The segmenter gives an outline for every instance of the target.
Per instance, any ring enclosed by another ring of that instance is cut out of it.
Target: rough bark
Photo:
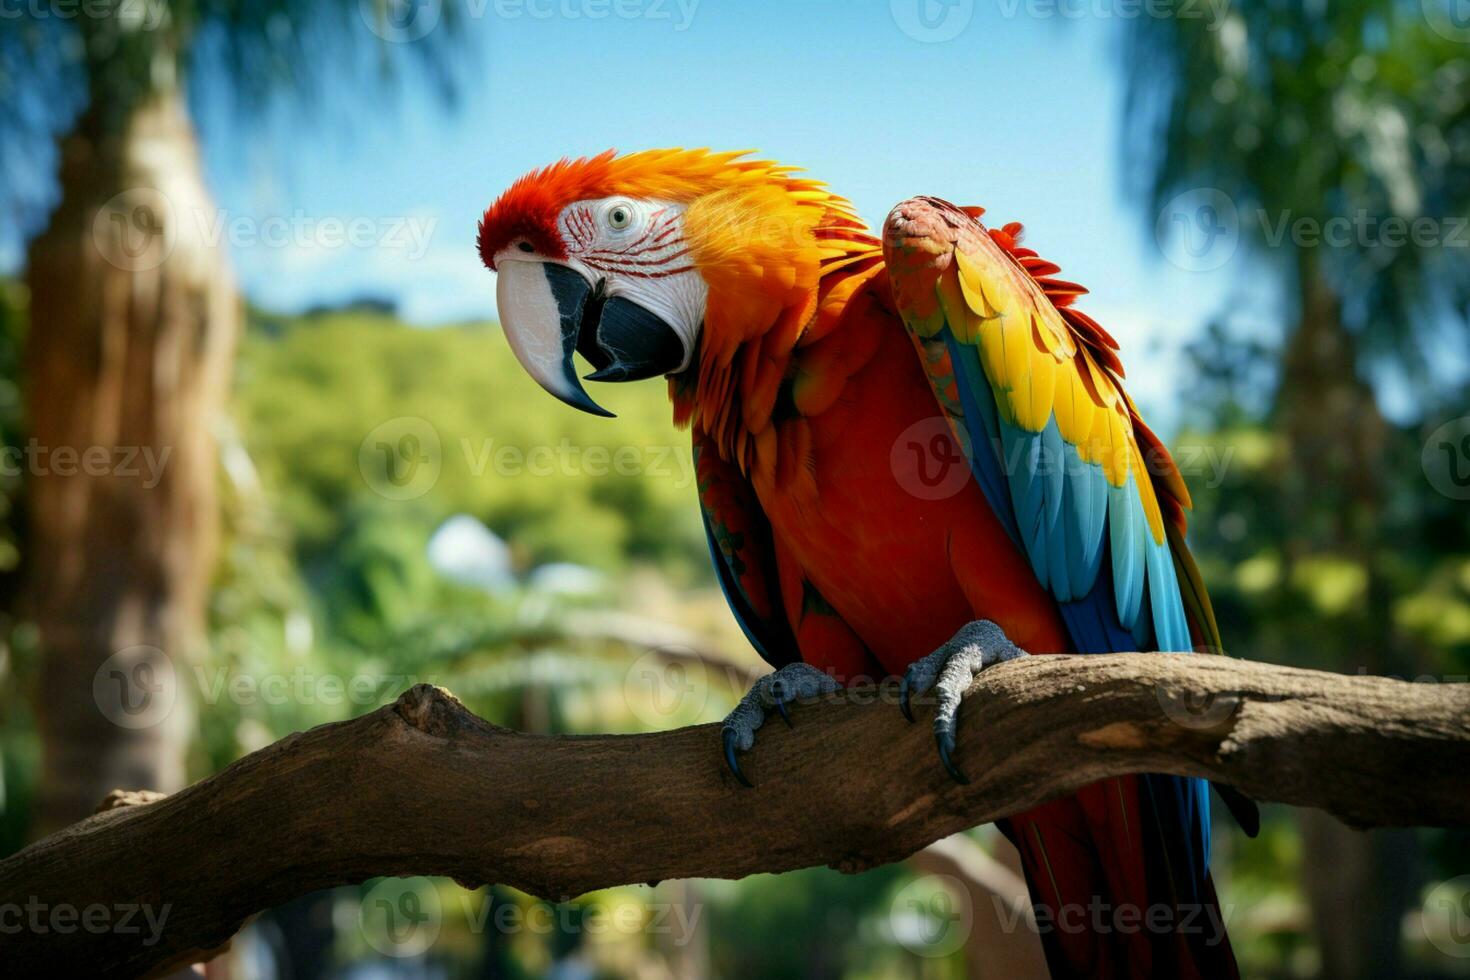
[[[795,712],[795,729],[768,726],[745,764],[757,787],[745,791],[724,770],[714,725],[639,736],[547,737],[502,730],[472,715],[447,693],[422,684],[374,713],[289,737],[172,796],[142,795],[38,842],[0,863],[0,927],[24,917],[24,927],[5,938],[7,967],[24,976],[36,971],[127,976],[194,958],[226,941],[248,915],[312,890],[384,875],[450,875],[470,886],[497,881],[554,900],[617,884],[689,877],[736,877],[824,864],[852,872],[903,858],[931,842],[1113,775],[1144,771],[1197,775],[1233,784],[1256,799],[1323,808],[1355,826],[1470,824],[1470,686],[1341,676],[1213,656],[1125,655],[1032,658],[988,671],[963,706],[958,756],[974,780],[968,787],[951,783],[937,764],[927,726],[906,724],[892,703],[891,689],[846,692]],[[151,946],[147,929],[55,930],[52,914],[144,905],[165,922]]]
[[[173,790],[182,786],[190,710],[168,672],[186,663],[200,645],[216,528],[215,457],[211,428],[225,391],[238,322],[238,300],[219,243],[207,240],[214,208],[205,188],[194,136],[180,93],[168,86],[132,111],[119,130],[110,126],[101,102],[85,113],[62,147],[61,203],[48,228],[29,248],[26,276],[31,298],[25,369],[27,417],[32,440],[26,459],[29,536],[24,603],[40,630],[43,653],[37,702],[44,768],[36,822],[43,833],[90,814],[101,794],[117,785]],[[161,713],[135,723],[139,711]]]

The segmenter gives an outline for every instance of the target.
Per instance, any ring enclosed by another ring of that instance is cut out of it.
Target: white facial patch
[[[684,359],[677,370],[687,369],[696,346],[707,303],[708,287],[695,267],[683,228],[685,205],[668,202],[614,197],[575,202],[564,209],[557,221],[568,251],[567,263],[595,282],[603,280],[606,296],[626,298],[660,317],[676,332],[684,346]]]

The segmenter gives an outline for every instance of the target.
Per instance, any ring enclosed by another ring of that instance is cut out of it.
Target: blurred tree
[[[183,679],[203,640],[204,614],[217,533],[213,426],[222,407],[239,326],[239,304],[224,252],[207,232],[216,211],[203,176],[186,90],[203,82],[231,94],[230,111],[248,114],[281,92],[310,104],[325,82],[367,62],[361,55],[376,40],[413,42],[383,45],[381,66],[412,57],[447,94],[453,77],[443,49],[456,34],[457,8],[442,4],[204,0],[122,0],[93,4],[28,4],[7,12],[0,38],[0,150],[11,205],[32,220],[51,194],[60,198],[44,230],[28,244],[25,279],[30,293],[30,329],[24,364],[26,416],[35,451],[27,455],[29,547],[25,609],[38,625],[44,652],[37,695],[44,773],[37,816],[42,833],[85,816],[112,786],[172,789],[181,785],[190,714],[182,683],[169,695],[167,673]],[[60,136],[54,189],[43,171]],[[172,697],[172,710],[151,711],[148,699]]]
[[[1281,290],[1289,310],[1268,423],[1277,435],[1268,472],[1279,517],[1284,583],[1328,560],[1348,569],[1352,628],[1312,631],[1307,648],[1333,668],[1412,673],[1414,650],[1393,628],[1393,597],[1385,573],[1386,429],[1374,388],[1386,375],[1408,380],[1421,390],[1437,382],[1436,351],[1464,352],[1464,319],[1470,288],[1463,217],[1470,209],[1470,36],[1452,16],[1453,0],[1346,0],[1285,3],[1241,0],[1214,16],[1134,17],[1125,47],[1130,73],[1126,144],[1157,233],[1193,235],[1192,248],[1244,246],[1250,269]],[[1325,976],[1395,975],[1402,913],[1413,892],[1412,837],[1409,833],[1361,835],[1310,812],[1303,816],[1305,878]]]
[[[486,325],[443,326],[427,332],[370,311],[341,311],[317,316],[276,318],[268,328],[252,328],[239,358],[242,382],[236,404],[243,442],[260,469],[262,483],[288,523],[303,566],[319,586],[346,562],[342,549],[364,515],[393,509],[395,522],[416,523],[423,536],[455,513],[472,515],[508,541],[522,566],[566,560],[617,571],[628,560],[655,563],[679,580],[712,584],[703,529],[699,521],[688,438],[671,427],[666,394],[655,387],[628,386],[610,393],[620,425],[608,426],[576,413],[523,411],[540,390],[519,368],[498,331]],[[358,449],[380,425],[420,419],[424,442],[437,444],[433,476],[411,500],[385,499],[386,476],[374,469],[385,462],[375,454],[364,463]]]

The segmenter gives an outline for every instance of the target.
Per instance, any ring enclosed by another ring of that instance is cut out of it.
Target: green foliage
[[[1426,366],[1424,340],[1442,339],[1470,300],[1470,266],[1464,262],[1461,218],[1470,210],[1470,58],[1465,45],[1433,26],[1441,0],[1346,0],[1309,4],[1240,0],[1215,17],[1137,17],[1129,26],[1128,170],[1149,203],[1147,227],[1175,196],[1201,187],[1223,190],[1239,211],[1241,235],[1284,274],[1295,276],[1294,264],[1307,253],[1345,300],[1344,316],[1374,352],[1414,369]],[[1349,219],[1355,228],[1338,247],[1273,239],[1276,230],[1303,219],[1322,229],[1331,219]],[[1400,245],[1381,231],[1389,219],[1433,222],[1428,242],[1412,239]]]
[[[1315,4],[1240,0],[1207,17],[1138,17],[1128,24],[1127,170],[1149,206],[1143,215],[1150,233],[1172,220],[1211,242],[1238,232],[1254,288],[1263,280],[1284,300],[1273,324],[1286,343],[1266,346],[1225,329],[1246,326],[1235,307],[1195,345],[1179,391],[1193,413],[1180,456],[1218,460],[1209,480],[1192,473],[1191,541],[1210,587],[1227,650],[1261,659],[1350,672],[1391,673],[1432,682],[1463,678],[1470,666],[1470,592],[1462,574],[1470,549],[1463,504],[1433,489],[1420,458],[1430,431],[1464,411],[1463,380],[1444,370],[1441,352],[1463,351],[1470,288],[1463,220],[1470,207],[1470,58],[1445,0],[1331,0]],[[1277,911],[1233,928],[1247,973],[1305,973],[1320,969],[1324,950],[1301,941],[1311,925],[1297,876],[1332,881],[1332,870],[1283,858],[1282,841],[1297,839],[1284,814],[1268,814],[1265,842],[1275,858],[1234,867],[1229,891]],[[1356,884],[1343,875],[1339,905],[1362,901],[1365,888],[1392,894],[1389,882],[1460,875],[1464,862],[1420,867],[1383,863]],[[1385,379],[1410,382],[1420,426],[1380,425],[1376,399]],[[1320,892],[1313,900],[1319,924],[1339,914]],[[1385,919],[1373,941],[1393,940],[1397,924]]]
[[[637,652],[567,635],[561,624],[569,607],[627,604],[615,581],[608,595],[577,598],[536,594],[523,574],[549,561],[589,562],[613,573],[656,567],[664,578],[712,587],[685,436],[672,428],[666,394],[656,385],[610,386],[597,395],[621,416],[615,423],[567,410],[533,386],[493,325],[416,330],[379,314],[345,311],[306,318],[254,317],[239,358],[233,429],[222,434],[226,536],[212,607],[214,643],[209,662],[193,668],[202,702],[199,770],[211,770],[290,731],[373,709],[420,680],[448,685],[477,713],[501,723],[538,731],[628,731],[717,718],[740,692],[708,677],[711,696],[675,717],[638,702],[625,684]],[[893,944],[889,912],[895,891],[909,878],[901,868],[885,868],[854,877],[822,869],[699,886],[713,969],[721,976],[887,975],[915,968],[916,959]],[[628,956],[656,956],[644,930],[619,939],[621,955],[581,933],[485,930],[482,893],[472,896],[446,882],[437,882],[446,920],[434,954],[457,969],[483,958],[508,975],[541,975],[566,955],[589,956],[603,976],[629,975]],[[454,584],[429,566],[425,545],[442,520],[462,512],[477,517],[508,540],[524,583],[498,595]],[[652,900],[644,890],[626,888],[584,897],[570,913]],[[334,958],[346,963],[375,955],[354,930],[339,932]],[[500,889],[496,900],[531,909],[531,899]],[[957,962],[933,961],[943,976],[957,975]],[[363,889],[342,889],[338,894],[354,905]],[[418,440],[403,453],[405,432]]]
[[[18,284],[0,279],[0,447],[21,447],[27,441],[20,378],[26,319],[24,291]],[[19,563],[19,529],[16,517],[24,489],[19,470],[9,458],[0,470],[0,593],[9,594],[13,589],[9,579]]]
[[[245,444],[312,574],[357,535],[389,535],[385,525],[431,527],[457,512],[474,515],[510,542],[523,568],[551,561],[572,561],[615,571],[629,560],[656,562],[686,578],[705,564],[687,436],[673,429],[666,397],[656,384],[607,391],[606,400],[621,417],[613,423],[564,409],[524,376],[496,327],[485,325],[416,330],[383,317],[345,312],[281,324],[272,331],[252,330],[241,352],[236,406]],[[419,434],[431,457],[424,465],[438,477],[417,474],[403,501],[382,468],[379,439],[392,446],[403,427]],[[379,547],[362,538],[353,547]]]
[[[887,964],[888,976],[903,956],[892,948],[892,939],[887,935],[890,898],[908,877],[899,866],[890,866],[855,875],[838,875],[826,869],[811,869],[778,876],[759,875],[743,880],[739,887],[714,891],[710,914],[712,974],[720,977],[780,980],[819,976],[858,976],[873,965],[873,959],[882,949],[896,962]],[[760,942],[749,941],[759,935]]]
[[[1213,459],[1218,476],[1192,475],[1191,542],[1210,588],[1227,648],[1257,658],[1334,670],[1394,670],[1366,660],[1344,660],[1342,650],[1364,658],[1372,654],[1353,641],[1368,634],[1375,608],[1368,600],[1369,577],[1365,555],[1372,556],[1392,613],[1393,629],[1405,650],[1401,671],[1444,677],[1470,674],[1470,528],[1464,523],[1464,504],[1438,493],[1427,479],[1419,461],[1427,434],[1446,418],[1430,410],[1431,425],[1388,428],[1381,472],[1386,500],[1376,517],[1369,542],[1336,550],[1293,551],[1289,545],[1300,529],[1291,526],[1280,505],[1280,473],[1288,464],[1283,440],[1264,416],[1253,420],[1238,405],[1221,408],[1220,416],[1240,419],[1234,425],[1188,430],[1179,437],[1180,456]],[[1306,520],[1331,521],[1337,515],[1319,511],[1303,515]]]
[[[211,609],[213,651],[208,663],[193,666],[203,706],[199,768],[206,772],[291,731],[370,710],[418,681],[449,685],[478,712],[509,724],[521,724],[526,685],[542,686],[540,724],[565,728],[564,703],[582,720],[607,713],[587,691],[598,687],[620,692],[630,653],[564,642],[556,611],[577,600],[528,593],[526,574],[550,561],[568,561],[617,572],[636,564],[656,566],[675,580],[709,582],[685,435],[673,429],[666,397],[655,385],[609,392],[607,400],[622,416],[615,424],[564,409],[529,382],[492,324],[417,330],[381,314],[346,311],[297,319],[254,316],[239,357],[233,427],[222,432],[224,543]],[[497,593],[453,582],[429,563],[427,543],[444,520],[459,513],[474,516],[507,541],[521,582]],[[560,657],[552,685],[535,679],[537,657]]]
[[[27,841],[29,808],[39,762],[39,740],[35,733],[35,716],[25,696],[27,680],[33,675],[36,655],[34,629],[17,626],[15,615],[17,583],[22,531],[19,518],[24,488],[19,470],[0,472],[0,855],[12,853]],[[25,292],[14,282],[0,280],[0,448],[19,447],[25,444],[25,429],[19,381],[21,353],[26,321]]]
[[[1229,345],[1216,337],[1194,347],[1205,359],[1187,373],[1197,421],[1176,440],[1176,457],[1214,460],[1216,467],[1188,475],[1195,508],[1190,517],[1190,542],[1209,587],[1228,654],[1343,672],[1393,673],[1420,683],[1463,682],[1470,674],[1470,526],[1464,521],[1465,503],[1440,494],[1426,477],[1420,460],[1427,435],[1465,404],[1464,394],[1448,399],[1443,410],[1426,404],[1426,425],[1388,427],[1380,472],[1385,500],[1370,528],[1370,539],[1332,549],[1292,547],[1297,532],[1282,509],[1281,474],[1291,463],[1283,436],[1248,386],[1233,383],[1272,372],[1272,351],[1257,345]],[[1262,839],[1243,846],[1230,834],[1217,834],[1222,850],[1215,860],[1238,915],[1229,925],[1246,973],[1312,974],[1317,951],[1309,940],[1308,915],[1298,884],[1305,872],[1296,817],[1284,807],[1266,807]],[[1422,867],[1399,869],[1435,882],[1464,873],[1468,844],[1463,832],[1420,832],[1426,853]],[[1393,636],[1402,660],[1388,661],[1384,652],[1361,638],[1384,632]],[[1327,523],[1341,516],[1319,504],[1300,519]],[[1369,561],[1374,562],[1382,602],[1369,603]],[[1409,944],[1408,952],[1440,969],[1444,958]],[[1391,627],[1380,631],[1372,620],[1378,608],[1390,609]],[[1214,379],[1204,388],[1191,383],[1196,376]]]

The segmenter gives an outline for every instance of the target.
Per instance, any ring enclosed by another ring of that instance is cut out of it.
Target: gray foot
[[[768,710],[774,707],[790,728],[792,724],[786,705],[788,701],[808,699],[840,690],[842,686],[829,675],[806,663],[792,663],[760,678],[742,698],[737,706],[724,720],[722,733],[725,758],[732,773],[740,783],[748,787],[753,786],[740,769],[737,754],[753,748],[756,732],[766,720]]]
[[[940,759],[950,776],[958,783],[968,784],[969,780],[952,761],[955,738],[957,713],[963,696],[977,675],[986,668],[1028,654],[1013,644],[998,625],[986,620],[976,620],[963,627],[940,648],[910,665],[903,678],[900,690],[900,707],[910,722],[915,721],[910,704],[911,694],[923,695],[934,689],[937,703],[933,726]]]

